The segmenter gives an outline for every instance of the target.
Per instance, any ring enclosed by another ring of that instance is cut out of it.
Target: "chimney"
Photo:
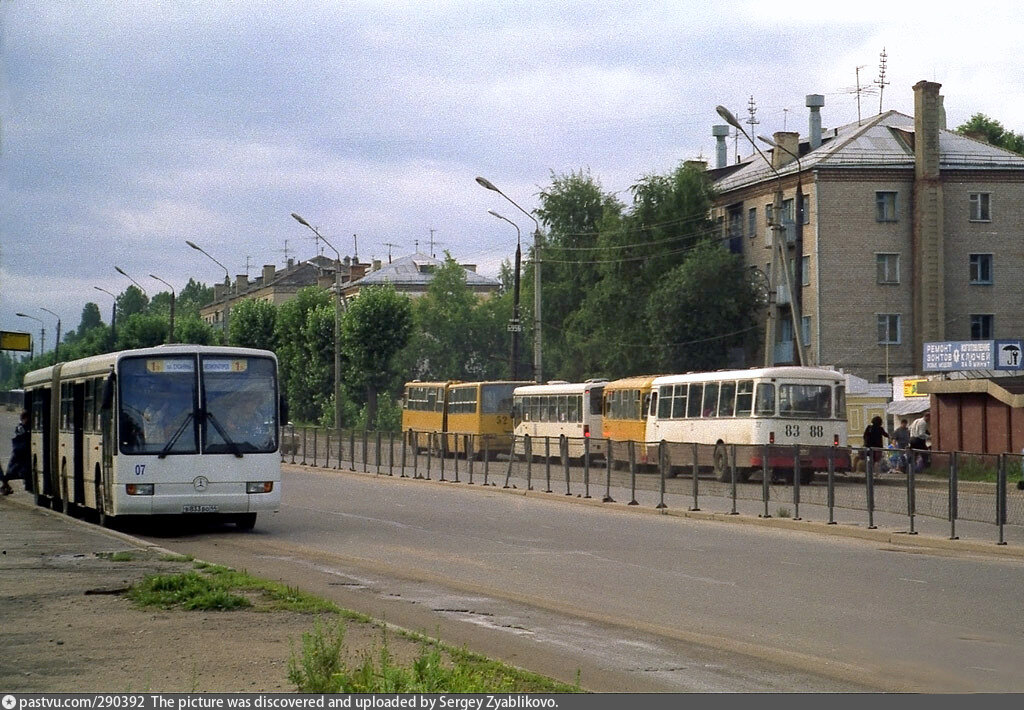
[[[382,268],[382,261],[378,259],[374,259],[373,261],[372,259],[372,271],[376,271]]]
[[[213,287],[214,289],[214,303],[223,299],[225,285],[220,283],[215,283]]]
[[[716,155],[715,168],[721,168],[726,167],[727,161],[727,150],[726,139],[729,134],[731,128],[727,125],[714,125],[712,128],[712,135],[716,140]]]
[[[269,265],[264,265],[262,273],[262,282],[264,286],[268,285],[273,279],[275,274],[275,266],[271,264]]]
[[[824,95],[812,94],[806,96],[805,105],[810,109],[809,118],[809,131],[810,151],[820,147],[822,141],[822,127],[820,110],[825,104]]]
[[[947,130],[946,117],[946,113],[944,107],[944,97],[941,95],[938,96],[939,114],[939,128],[943,130]]]
[[[940,83],[921,81],[914,85],[915,104],[914,125],[915,176],[914,183],[911,263],[913,270],[913,308],[912,317],[914,341],[913,355],[916,371],[923,371],[923,343],[945,340],[945,292],[944,271],[943,188],[940,167],[940,152],[939,137],[942,120],[942,100],[939,94]]]
[[[773,133],[773,140],[782,149],[773,149],[772,154],[772,168],[778,169],[795,160],[795,156],[799,155],[799,134],[795,132],[783,131]]]
[[[240,294],[247,288],[248,284],[248,276],[244,274],[236,275],[235,288],[236,294]]]
[[[350,280],[355,281],[364,277],[366,273],[366,269],[367,265],[356,261],[352,261],[350,268],[351,275]]]
[[[287,268],[291,269],[294,265],[294,258],[289,257],[287,260]]]
[[[700,160],[685,160],[684,163],[684,167],[694,169],[704,173],[707,169],[707,165],[706,161]]]
[[[317,278],[317,285],[322,288],[329,289],[333,287],[335,279],[333,274],[328,274],[320,273]]]

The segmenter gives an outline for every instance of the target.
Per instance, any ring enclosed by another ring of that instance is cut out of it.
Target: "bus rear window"
[[[831,385],[782,384],[779,388],[779,415],[783,417],[790,417],[828,419],[832,417]]]
[[[509,383],[505,384],[490,384],[481,386],[481,412],[484,414],[507,414],[511,413],[512,407],[512,396],[517,384]]]

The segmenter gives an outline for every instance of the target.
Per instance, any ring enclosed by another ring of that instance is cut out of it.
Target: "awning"
[[[915,397],[891,402],[886,405],[886,413],[889,414],[899,416],[922,413],[930,409],[930,397]]]

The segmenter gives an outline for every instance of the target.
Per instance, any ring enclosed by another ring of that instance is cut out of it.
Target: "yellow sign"
[[[28,352],[32,350],[30,333],[4,331],[0,331],[0,350],[8,350]]]
[[[918,391],[918,385],[928,380],[921,378],[923,379],[909,379],[903,381],[903,393],[905,398],[914,397],[925,397],[930,396],[926,393],[922,393]]]

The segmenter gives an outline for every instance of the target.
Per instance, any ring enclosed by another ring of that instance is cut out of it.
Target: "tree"
[[[956,128],[956,132],[963,135],[983,140],[991,144],[1024,155],[1024,135],[1008,130],[998,121],[991,118],[982,113],[976,113],[966,122]]]
[[[183,344],[212,345],[216,340],[216,336],[211,326],[196,315],[191,313],[186,313],[182,316],[175,315],[175,342]]]
[[[124,318],[118,317],[116,350],[123,350],[150,347],[154,347],[167,341],[168,321],[164,316],[141,313],[135,313]],[[128,287],[132,290],[136,287]]]
[[[233,345],[271,350],[275,348],[275,332],[277,309],[273,304],[266,301],[251,299],[245,299],[232,308],[229,326],[229,342]]]
[[[190,278],[187,284],[176,297],[176,319],[187,314],[192,314],[198,317],[201,309],[213,301],[213,288]]]
[[[408,344],[413,320],[411,303],[407,296],[398,294],[391,285],[366,288],[350,304],[341,321],[341,346],[346,366],[346,381],[354,388],[365,390],[366,421],[369,426],[377,426],[377,392],[393,385],[398,373],[395,364],[396,355]]]
[[[281,385],[287,397],[294,417],[303,421],[319,421],[324,415],[324,397],[333,391],[331,374],[333,370],[333,328],[334,308],[331,295],[324,289],[316,285],[299,289],[296,297],[278,306],[274,337],[281,373]],[[310,342],[309,337],[323,330],[316,323],[318,317],[309,315],[318,309],[329,313],[329,337],[324,345],[321,337]]]
[[[124,290],[117,298],[117,305],[116,310],[118,322],[131,316],[131,315],[145,313],[148,306],[148,299],[137,286],[131,285]]]

